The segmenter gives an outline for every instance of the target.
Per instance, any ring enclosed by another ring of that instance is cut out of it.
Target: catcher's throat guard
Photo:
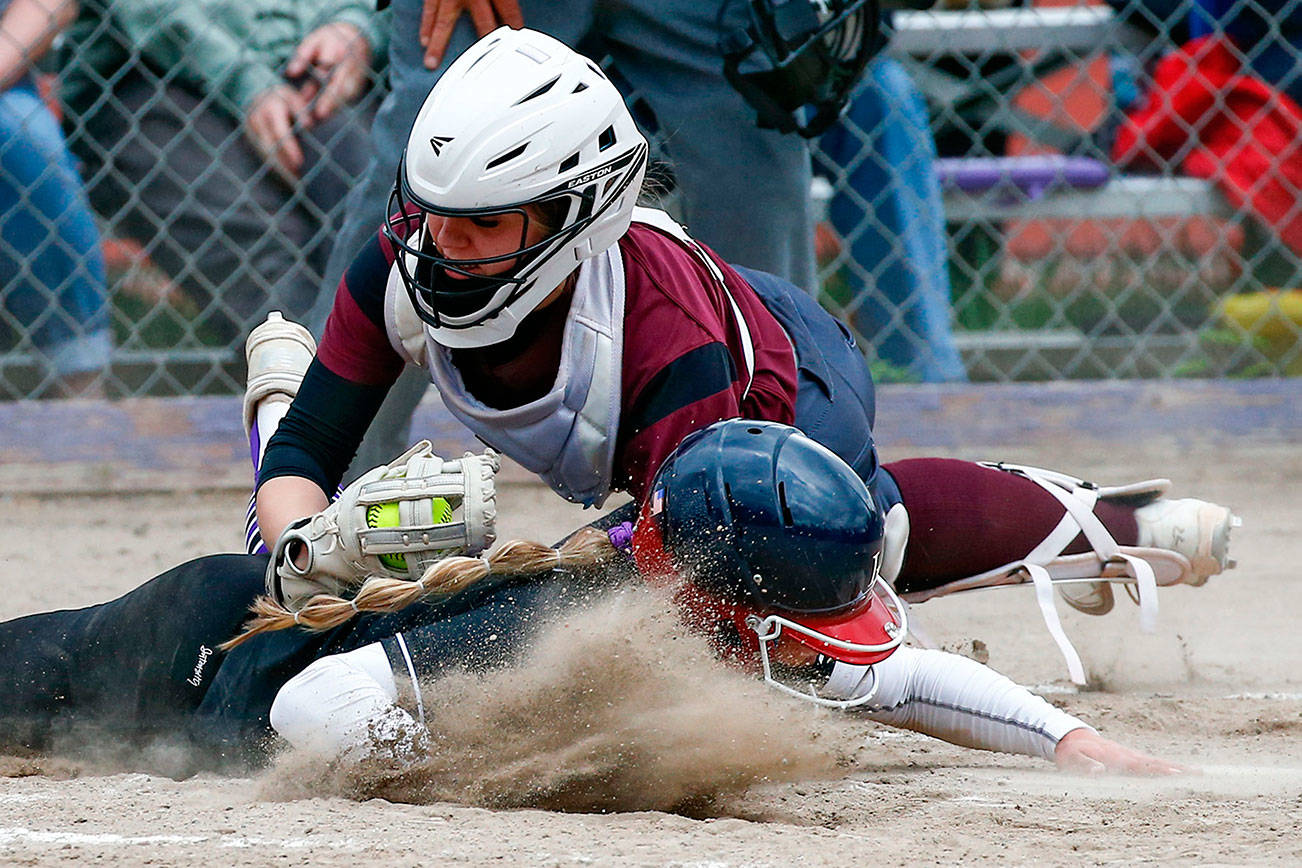
[[[297,610],[313,596],[323,593],[346,597],[372,575],[415,581],[433,564],[451,555],[477,555],[494,543],[496,510],[494,480],[500,460],[492,450],[447,461],[433,453],[430,441],[422,441],[389,464],[369,471],[342,491],[338,499],[320,513],[300,519],[287,527],[274,545],[266,576],[266,593],[290,610]],[[388,527],[371,527],[366,515],[371,506],[397,505],[399,524]],[[435,499],[445,500],[453,513],[447,521],[436,521]]]

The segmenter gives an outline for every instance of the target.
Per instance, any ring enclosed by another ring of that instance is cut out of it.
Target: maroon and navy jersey
[[[618,244],[626,276],[620,416],[611,485],[642,499],[658,466],[686,435],[719,419],[742,417],[793,423],[798,377],[791,339],[748,283],[735,271],[706,250],[725,278],[726,294],[699,257],[675,239],[651,227],[636,222]],[[308,476],[329,491],[337,484],[383,396],[403,369],[404,361],[391,343],[384,317],[385,293],[396,252],[387,240],[378,234],[356,259],[342,281],[314,363],[291,412],[269,446],[260,481],[286,474]],[[476,397],[490,406],[510,406],[495,391],[491,378],[476,377]],[[745,322],[753,357],[749,366],[733,303]],[[554,317],[553,329],[563,328],[563,321]]]
[[[716,421],[737,417],[792,423],[795,417],[797,375],[794,349],[785,331],[742,277],[706,249],[723,274],[729,291],[747,325],[754,354],[753,376],[747,371],[741,335],[729,300],[702,262],[668,236],[636,222],[621,242],[626,282],[622,384],[622,415],[615,459],[614,485],[641,499],[664,458],[690,433]]]

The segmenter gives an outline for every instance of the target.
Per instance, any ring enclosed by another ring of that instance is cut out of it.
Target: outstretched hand
[[[425,65],[432,70],[438,67],[450,41],[454,27],[464,12],[469,13],[479,35],[484,36],[503,25],[518,29],[523,27],[524,23],[518,0],[424,0],[419,34],[421,43],[425,50]]]
[[[1174,775],[1191,772],[1188,767],[1147,755],[1106,738],[1087,728],[1080,728],[1070,732],[1061,739],[1055,749],[1055,763],[1060,770],[1081,774],[1121,773],[1148,776]]]

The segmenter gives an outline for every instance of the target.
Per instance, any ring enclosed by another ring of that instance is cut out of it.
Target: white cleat
[[[1229,536],[1232,529],[1241,526],[1242,522],[1229,508],[1192,498],[1170,500],[1160,499],[1137,509],[1135,515],[1139,531],[1138,545],[1175,551],[1189,559],[1193,574],[1187,583],[1197,586],[1205,584],[1209,577],[1235,565],[1228,557]]]
[[[302,326],[284,319],[279,311],[269,313],[266,320],[252,331],[246,341],[245,352],[248,370],[246,390],[244,400],[244,422],[246,433],[250,431],[260,402],[268,398],[277,397],[286,403],[292,401],[316,352],[315,342],[309,331]]]
[[[1243,522],[1226,507],[1196,499],[1181,499],[1160,499],[1137,509],[1135,515],[1139,533],[1137,542],[1139,546],[1173,551],[1188,559],[1191,568],[1183,573],[1183,582],[1195,586],[1204,585],[1210,577],[1236,565],[1228,558],[1229,534]],[[1109,582],[1075,582],[1057,584],[1058,593],[1067,604],[1086,614],[1101,615],[1110,611],[1114,604],[1113,590]]]

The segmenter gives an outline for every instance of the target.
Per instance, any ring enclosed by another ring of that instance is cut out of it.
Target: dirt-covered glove
[[[321,512],[294,522],[283,532],[274,547],[266,576],[266,592],[294,612],[317,593],[347,597],[371,575],[418,581],[428,566],[450,555],[477,555],[494,542],[496,514],[494,476],[499,468],[499,457],[491,450],[448,461],[432,453],[430,441],[421,441],[390,464],[372,469],[345,488],[337,500]]]

